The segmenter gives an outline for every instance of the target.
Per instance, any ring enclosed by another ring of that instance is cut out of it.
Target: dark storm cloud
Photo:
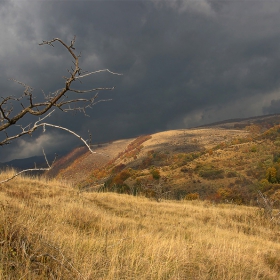
[[[280,99],[274,100],[275,99],[271,100],[271,103],[267,106],[263,107],[263,110],[264,114],[279,114],[280,112]]]
[[[83,82],[82,87],[117,86],[113,92],[100,92],[100,99],[112,98],[112,101],[100,103],[89,112],[90,117],[79,115],[67,115],[57,112],[48,120],[72,129],[87,138],[88,129],[93,133],[93,141],[98,142],[156,132],[161,130],[188,127],[229,118],[247,117],[271,112],[279,99],[280,47],[279,15],[280,3],[276,1],[222,1],[206,0],[164,1],[158,0],[148,1],[21,1],[1,1],[0,8],[1,63],[0,85],[4,95],[20,93],[21,88],[6,79],[11,77],[31,85],[36,93],[42,96],[41,91],[50,92],[64,85],[62,76],[67,74],[66,69],[71,66],[70,57],[61,46],[56,44],[54,48],[37,45],[43,40],[59,37],[68,42],[77,34],[76,50],[82,52],[81,65],[84,70],[92,71],[107,68],[124,76],[114,76],[104,73],[88,78]],[[13,157],[37,154],[40,146],[44,146],[50,152],[77,144],[70,135],[49,130],[43,135],[24,140],[0,149],[0,162]],[[29,150],[31,140],[35,141],[37,149]],[[49,141],[57,137],[57,141]]]

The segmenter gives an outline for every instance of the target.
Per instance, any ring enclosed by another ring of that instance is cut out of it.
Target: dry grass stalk
[[[215,205],[201,201],[163,201],[159,203],[145,198],[111,193],[81,193],[65,183],[27,178],[19,177],[0,186],[0,279],[114,279],[262,279],[279,279],[280,267],[279,225],[263,218],[257,208],[252,207],[225,205]],[[0,180],[12,175],[0,173]]]

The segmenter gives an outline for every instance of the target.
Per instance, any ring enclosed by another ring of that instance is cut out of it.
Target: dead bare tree
[[[279,210],[276,214],[274,211],[274,205],[276,201],[275,201],[272,199],[263,194],[262,192],[258,190],[258,199],[257,201],[260,209],[264,209],[264,214],[267,219],[268,217],[270,221],[274,221],[278,223],[280,222],[280,212]]]
[[[87,142],[80,136],[71,130],[61,126],[44,122],[54,111],[55,107],[64,112],[75,111],[79,111],[86,115],[86,110],[92,108],[96,103],[109,100],[97,100],[98,94],[99,91],[108,90],[113,90],[114,87],[93,88],[85,90],[76,89],[72,87],[72,84],[77,81],[81,82],[82,78],[102,72],[107,72],[114,75],[122,75],[106,69],[104,69],[91,72],[83,72],[79,64],[79,58],[82,56],[75,53],[74,42],[75,44],[75,36],[69,45],[68,45],[59,38],[55,38],[49,41],[43,41],[40,45],[48,45],[54,47],[53,43],[58,42],[63,46],[72,57],[74,67],[70,68],[68,77],[63,77],[65,80],[64,87],[56,91],[44,96],[43,101],[36,102],[36,95],[34,95],[32,87],[16,80],[12,79],[15,82],[24,87],[24,93],[19,97],[11,96],[5,97],[1,97],[0,102],[0,147],[9,144],[14,140],[26,135],[30,135],[41,126],[45,132],[46,127],[52,127],[64,130],[76,136],[84,143],[91,153],[94,153]],[[38,116],[38,120],[25,126],[24,126],[19,122],[24,119],[29,115]],[[50,170],[53,165],[48,163],[46,156],[45,156],[47,167],[44,169],[35,168],[31,170]],[[10,134],[11,128],[16,126],[20,129],[18,133]],[[90,97],[81,97],[79,96],[88,93],[94,93],[94,95]],[[74,93],[75,97],[70,99],[66,94],[71,92]],[[16,176],[26,171],[31,171],[30,169],[19,172]],[[18,110],[14,109],[16,108],[21,108]],[[1,183],[8,180],[4,180]]]

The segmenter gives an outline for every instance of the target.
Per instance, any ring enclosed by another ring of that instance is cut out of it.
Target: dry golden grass
[[[279,225],[269,222],[257,208],[231,205],[214,205],[208,202],[196,201],[166,201],[159,203],[144,198],[110,193],[82,193],[70,186],[59,182],[19,177],[0,186],[0,279],[135,279],[279,279],[280,271],[280,244]],[[10,175],[1,173],[0,180]]]

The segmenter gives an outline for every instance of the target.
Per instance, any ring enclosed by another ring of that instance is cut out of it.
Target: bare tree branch
[[[44,122],[45,123],[40,123],[52,114],[55,110],[52,110],[52,111],[41,119],[35,122],[33,126],[31,128],[31,124],[27,126],[28,128],[29,129],[23,128],[21,129],[23,130],[20,134],[10,137],[5,138],[9,141],[28,133],[29,134],[41,127],[43,127],[43,133],[44,131],[45,133],[47,125],[49,127],[57,128],[68,132],[72,134],[82,141],[83,143],[91,153],[92,154],[98,154],[109,157],[108,156],[107,154],[93,151],[90,146],[91,138],[91,134],[90,137],[90,141],[88,145],[87,140],[84,139],[79,135],[73,131],[64,127]],[[19,172],[15,174],[11,177],[2,181],[0,181],[0,184],[11,180],[21,174],[26,172],[35,171],[47,171],[51,170],[56,159],[56,156],[54,160],[50,165],[49,163],[46,155],[44,150],[43,148],[43,152],[47,166],[46,168],[37,168],[35,163],[35,167],[31,169],[26,169]]]
[[[114,75],[123,75],[118,73],[113,72],[108,69],[99,70],[87,73],[82,71],[79,65],[79,59],[81,55],[76,55],[74,46],[76,38],[75,36],[68,46],[61,38],[55,38],[49,41],[43,41],[40,45],[48,45],[54,47],[54,43],[58,42],[66,49],[73,59],[74,66],[68,71],[69,76],[65,78],[64,87],[46,95],[43,91],[44,100],[39,102],[35,101],[36,97],[33,93],[33,88],[20,81],[14,79],[10,79],[24,88],[23,94],[19,97],[10,96],[6,97],[0,97],[0,134],[5,136],[1,139],[0,137],[0,147],[10,143],[14,140],[28,134],[30,135],[39,128],[42,127],[44,132],[47,127],[57,128],[68,132],[79,138],[92,154],[97,154],[90,147],[90,140],[89,145],[80,135],[69,129],[58,125],[42,122],[54,112],[54,108],[58,108],[64,112],[73,111],[82,112],[86,116],[86,109],[90,109],[94,105],[100,102],[108,101],[111,99],[96,100],[98,96],[98,92],[93,97],[75,98],[68,100],[66,93],[71,91],[75,94],[83,94],[106,90],[112,90],[116,87],[100,87],[82,90],[71,87],[72,83],[78,80],[81,84],[81,79],[91,75],[103,72],[107,72]],[[35,167],[31,169],[22,170],[6,180],[0,181],[0,184],[8,181],[25,172],[34,171],[46,171],[52,168],[55,160],[50,164],[43,149],[43,152],[47,167],[45,168],[37,168],[35,163]],[[25,125],[20,124],[20,120],[25,119],[26,115],[41,116],[36,122]],[[9,129],[13,126],[19,127],[20,131],[10,136]],[[14,109],[20,107],[22,109]],[[100,153],[100,154],[108,156],[108,155]]]
[[[39,102],[35,102],[35,97],[33,93],[33,88],[22,82],[12,79],[16,83],[24,87],[24,91],[23,95],[17,98],[12,96],[2,97],[0,104],[0,132],[4,132],[6,136],[9,134],[5,131],[16,124],[27,115],[41,116],[49,112],[52,108],[56,107],[65,112],[70,111],[79,111],[85,113],[86,109],[97,103],[95,100],[98,96],[96,95],[92,98],[79,98],[66,101],[62,99],[66,97],[65,93],[70,92],[81,94],[89,93],[97,91],[109,90],[113,90],[115,87],[104,87],[92,88],[87,90],[83,90],[71,88],[71,84],[75,81],[94,74],[102,72],[107,72],[114,75],[122,75],[106,69],[99,70],[84,74],[83,75],[79,64],[80,55],[76,55],[74,46],[76,38],[75,36],[69,45],[68,45],[59,38],[55,38],[49,41],[43,41],[40,45],[49,45],[54,47],[53,43],[58,42],[63,45],[73,58],[74,68],[68,70],[69,74],[69,77],[65,77],[65,82],[64,87],[45,96],[45,101]],[[10,137],[5,136],[3,140],[0,138],[0,146],[11,143],[9,142],[26,134],[30,134],[37,128],[33,127],[29,129],[25,127],[22,132]],[[21,104],[22,109],[16,112],[15,112],[13,104]],[[81,103],[85,104],[82,106],[71,107],[71,104],[77,104]],[[20,100],[27,100],[27,104],[25,106]],[[64,108],[67,104],[68,108]]]
[[[19,172],[13,175],[13,176],[1,181],[0,180],[0,184],[7,182],[22,174],[22,173],[34,171],[46,171],[50,170],[49,167],[47,168],[36,168],[26,169]]]
[[[77,93],[87,93],[96,91],[105,90],[113,90],[116,88],[114,87],[110,88],[96,88],[87,90],[83,90],[69,89],[71,91]]]
[[[123,74],[115,73],[113,72],[108,69],[102,69],[104,70],[99,70],[84,74],[85,75],[81,75],[77,78],[82,78],[90,75],[102,72],[109,72],[110,74],[117,75],[121,75]]]
[[[52,167],[56,159],[56,155],[53,161],[50,165],[45,154],[44,149],[43,151],[47,165],[49,166],[45,168],[37,168],[35,163],[35,167],[34,168],[26,169],[16,173],[10,177],[4,180],[0,181],[0,184],[7,182],[22,174],[27,172],[40,171],[49,171]]]

